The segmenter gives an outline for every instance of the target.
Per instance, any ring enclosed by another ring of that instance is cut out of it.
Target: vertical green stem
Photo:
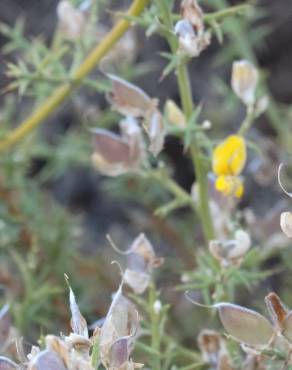
[[[206,165],[205,167],[204,159],[195,137],[191,146],[191,155],[198,185],[199,205],[198,204],[199,215],[201,219],[204,235],[206,241],[210,240],[214,238],[214,232],[208,199],[208,177],[207,179],[208,169]],[[183,111],[187,120],[189,120],[193,111],[193,102],[191,86],[187,68],[185,63],[181,63],[177,68],[176,72]],[[173,29],[171,14],[168,4],[165,0],[156,0],[156,5],[159,12],[160,18],[167,28]],[[171,49],[172,53],[176,53],[177,47],[177,41],[176,36],[168,35],[167,40]]]
[[[148,297],[150,315],[151,327],[151,348],[155,350],[158,353],[160,353],[160,343],[159,322],[159,316],[154,310],[154,305],[157,298],[156,289],[154,283],[150,283],[148,292],[149,296]],[[161,368],[160,357],[158,356],[153,355],[152,358],[152,370],[158,370]]]

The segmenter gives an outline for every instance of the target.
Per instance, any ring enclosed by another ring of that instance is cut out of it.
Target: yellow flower
[[[238,135],[230,135],[229,137],[215,148],[213,152],[213,164],[212,162],[213,172],[218,176],[224,175],[227,176],[235,176],[240,174],[244,167],[246,160],[246,146],[244,138]]]
[[[244,187],[242,181],[240,177],[234,176],[226,176],[222,175],[218,177],[217,178],[215,184],[215,188],[222,193],[227,196],[234,196],[238,198],[242,197],[244,191]]]

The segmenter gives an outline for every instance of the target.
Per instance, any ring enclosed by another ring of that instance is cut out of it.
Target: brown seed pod
[[[200,304],[194,301],[188,296],[188,292],[186,292],[186,298],[194,304],[201,307],[218,309],[220,320],[227,333],[232,337],[243,344],[256,347],[263,347],[268,345],[274,336],[274,329],[270,322],[263,316],[257,312],[241,306],[230,303],[223,302],[208,306]]]
[[[107,96],[110,103],[113,109],[125,116],[140,117],[144,117],[157,106],[157,100],[151,98],[141,89],[135,85],[124,80],[116,76],[111,74],[107,74],[107,77],[111,80],[112,84],[112,88],[111,92]]]
[[[273,335],[273,328],[270,322],[263,316],[255,311],[246,308],[238,305],[227,303],[220,303],[213,306],[218,309],[220,319],[227,333],[239,341],[252,346],[267,346]]]

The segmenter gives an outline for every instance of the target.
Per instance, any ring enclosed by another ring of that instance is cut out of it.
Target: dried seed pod
[[[266,346],[270,341],[274,333],[273,328],[270,322],[263,316],[255,311],[248,309],[244,307],[233,304],[227,303],[221,303],[214,305],[218,310],[220,319],[226,331],[234,338],[241,342],[251,346]]]
[[[280,221],[280,225],[282,230],[286,235],[288,238],[292,238],[292,213],[290,212],[284,212],[281,214]]]
[[[233,90],[238,97],[248,106],[254,104],[255,100],[255,90],[257,85],[258,79],[258,72],[254,65],[250,62],[246,60],[241,60],[233,62],[232,71],[231,85]]]
[[[267,307],[269,311],[270,317],[271,317],[273,322],[276,327],[281,329],[282,325],[282,323],[287,315],[288,311],[277,294],[273,292],[270,292],[265,298],[265,302]]]
[[[92,156],[92,162],[95,168],[102,173],[108,176],[117,176],[128,172],[128,164],[130,155],[130,151],[128,143],[120,137],[108,131],[101,129],[93,129],[94,139],[94,152]]]
[[[145,157],[145,147],[141,130],[136,120],[132,117],[128,117],[120,122],[121,137],[106,130],[100,129],[91,130],[94,135],[94,152],[92,156],[92,161],[95,168],[105,175],[110,176],[117,176],[128,172],[137,170],[141,164]]]
[[[100,341],[99,341],[101,361],[106,368],[110,368],[114,367],[111,361],[115,363],[120,362],[127,356],[127,361],[129,360],[129,356],[133,348],[133,338],[136,333],[138,325],[137,316],[137,312],[132,302],[131,302],[122,295],[122,283],[114,297],[104,323],[100,331]]]
[[[1,356],[0,357],[0,370],[16,370],[21,368],[15,363],[9,359],[5,357]],[[56,370],[58,370],[57,368]]]
[[[41,352],[36,356],[33,359],[29,364],[28,366],[28,370],[67,370],[62,360],[56,352],[46,350]]]
[[[157,104],[157,100],[150,98],[143,90],[136,86],[112,74],[108,74],[107,77],[111,80],[112,84],[112,90],[108,95],[108,99],[113,109],[125,116],[140,117],[146,117],[149,111],[151,111],[156,108]]]
[[[8,339],[11,326],[11,318],[9,310],[9,305],[5,304],[0,311],[0,351],[4,346],[5,344]]]

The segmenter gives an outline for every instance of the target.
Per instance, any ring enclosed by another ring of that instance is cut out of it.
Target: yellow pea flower
[[[215,184],[215,188],[222,193],[227,196],[234,196],[238,198],[241,198],[244,192],[244,187],[242,181],[240,177],[234,176],[226,176],[222,175],[218,177],[217,178]]]
[[[213,154],[213,161],[212,165],[214,173],[218,176],[224,175],[225,176],[235,176],[240,174],[244,167],[246,160],[246,146],[245,141],[243,137],[238,135],[230,135],[220,144],[214,149]]]

